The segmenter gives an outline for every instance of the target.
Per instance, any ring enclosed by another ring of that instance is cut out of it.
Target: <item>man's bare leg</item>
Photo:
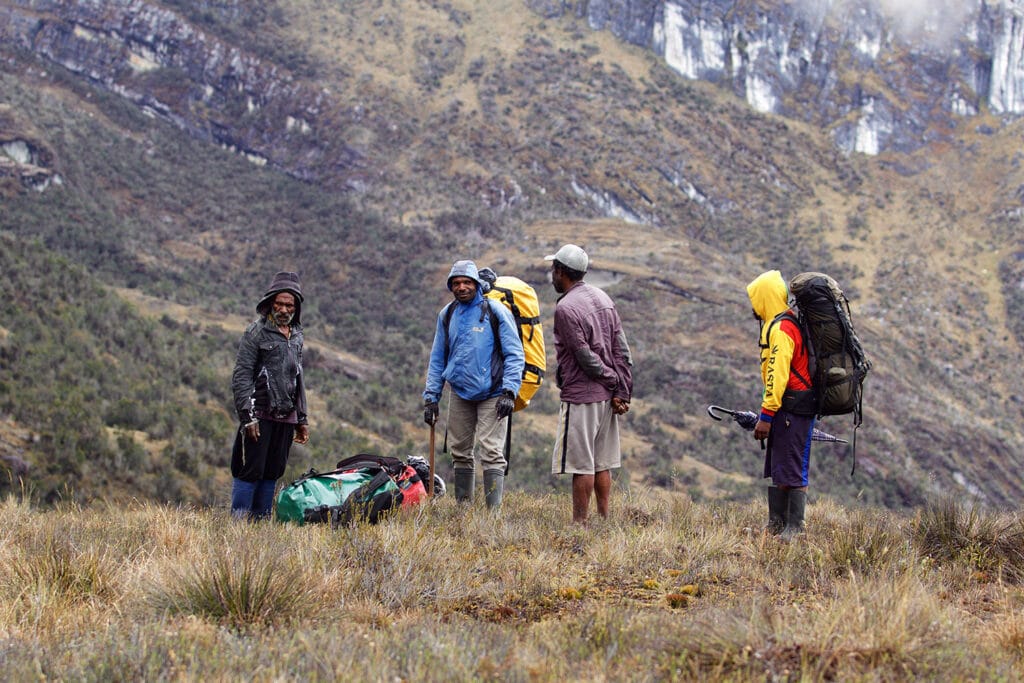
[[[595,487],[595,475],[578,474],[574,474],[572,481],[573,517],[573,523],[585,523],[587,519],[588,515],[590,497],[594,493]]]
[[[610,470],[598,471],[594,478],[594,490],[596,498],[597,513],[603,517],[607,518],[609,512],[610,496],[612,481]]]

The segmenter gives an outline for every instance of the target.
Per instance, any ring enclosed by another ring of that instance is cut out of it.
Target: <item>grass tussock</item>
[[[323,526],[236,523],[222,510],[197,510],[143,504],[41,511],[11,499],[0,505],[0,663],[10,679],[111,680],[219,680],[244,678],[322,680],[820,680],[1019,679],[1024,665],[1024,599],[1019,560],[1020,516],[964,509],[944,500],[909,517],[880,510],[845,509],[827,500],[811,501],[806,534],[789,545],[763,533],[764,502],[704,506],[679,497],[633,499],[618,494],[611,517],[580,528],[568,523],[568,496],[510,494],[500,514],[442,499],[376,525],[333,530]]]
[[[290,622],[317,611],[319,577],[307,575],[288,555],[286,546],[226,547],[222,554],[199,558],[195,566],[174,569],[154,587],[153,601],[157,609],[164,609],[171,615],[187,615],[238,628]]]
[[[946,499],[921,511],[917,517],[913,533],[914,540],[924,553],[936,560],[960,565],[972,569],[979,578],[993,580],[998,578],[1017,584],[1024,582],[1024,522],[1020,515],[999,514],[974,507],[964,508],[951,499]]]

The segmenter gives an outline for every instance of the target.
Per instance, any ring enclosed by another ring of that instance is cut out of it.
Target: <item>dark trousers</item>
[[[281,477],[284,473],[294,436],[296,425],[259,419],[260,438],[254,442],[245,437],[244,427],[239,429],[232,452],[231,469],[232,476],[243,481],[254,482],[265,480],[275,480]]]
[[[260,419],[260,437],[256,442],[246,438],[244,428],[239,429],[232,452],[231,470],[234,477],[231,500],[232,514],[238,518],[263,519],[270,516],[277,479],[283,475],[294,436],[295,425]]]
[[[768,439],[765,459],[764,476],[771,478],[774,485],[785,488],[798,488],[808,486],[809,458],[811,443],[811,436],[815,421],[814,417],[796,415],[780,410],[773,418]]]

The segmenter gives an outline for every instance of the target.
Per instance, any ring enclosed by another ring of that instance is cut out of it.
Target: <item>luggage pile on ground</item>
[[[322,472],[312,469],[282,489],[277,498],[276,517],[278,521],[301,524],[329,523],[332,528],[362,522],[375,524],[385,518],[392,511],[417,505],[428,498],[424,482],[429,480],[429,465],[423,457],[409,455],[405,462],[393,457],[368,454],[359,454],[340,461],[334,470]],[[444,480],[434,474],[434,496],[443,495],[445,488]]]

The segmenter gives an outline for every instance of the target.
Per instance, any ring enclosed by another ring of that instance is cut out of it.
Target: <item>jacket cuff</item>
[[[762,421],[770,423],[773,419],[775,413],[764,408],[762,408],[759,418]]]

